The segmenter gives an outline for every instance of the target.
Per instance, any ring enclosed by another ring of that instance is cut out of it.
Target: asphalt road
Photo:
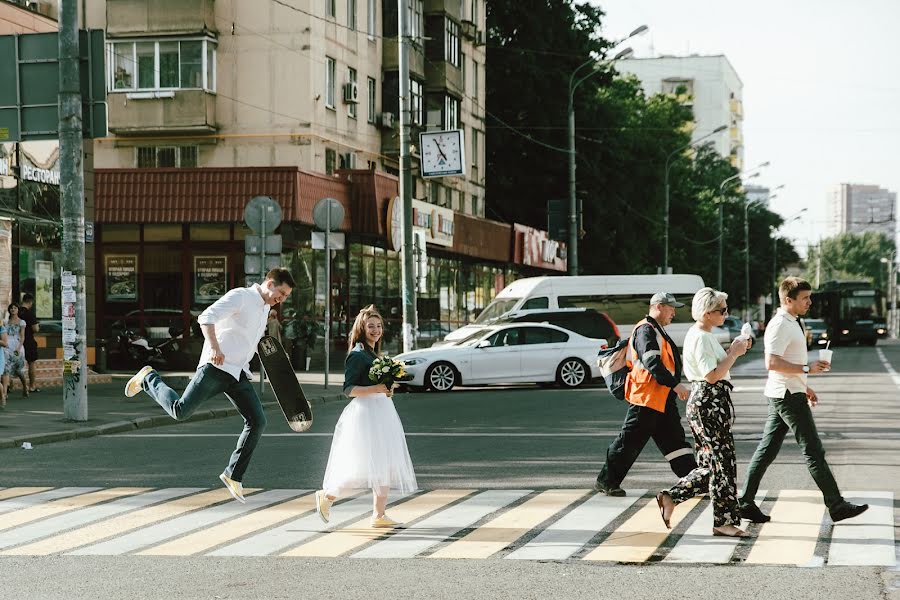
[[[900,598],[900,576],[894,567],[791,567],[732,564],[723,566],[593,563],[571,559],[558,561],[462,560],[261,557],[251,558],[50,555],[46,557],[0,556],[4,598],[282,598],[312,595],[339,598],[508,598],[654,598],[684,596],[699,598]],[[394,401],[404,425],[421,489],[536,490],[589,488],[620,425],[626,407],[598,387],[564,391],[522,386],[457,390],[443,394],[398,394]],[[239,418],[226,418],[40,446],[31,451],[0,450],[1,486],[192,487],[215,488],[241,426]],[[837,348],[832,372],[811,380],[821,399],[815,414],[831,466],[842,489],[900,493],[900,408],[898,404],[900,376],[892,375],[883,361],[900,371],[900,345],[871,348]],[[334,426],[345,403],[318,405],[311,433],[292,434],[278,413],[270,413],[269,426],[243,483],[249,488],[313,490],[320,486]],[[759,436],[767,407],[761,393],[764,380],[760,354],[754,351],[734,373],[739,486]],[[790,438],[762,483],[767,490],[816,490],[799,450]],[[655,490],[673,484],[674,477],[651,442],[623,484],[625,488]],[[143,395],[136,402],[152,402]]]

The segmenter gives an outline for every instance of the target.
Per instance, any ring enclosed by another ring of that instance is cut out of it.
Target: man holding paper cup
[[[779,286],[780,307],[765,329],[765,363],[769,373],[764,391],[769,407],[768,416],[760,442],[751,460],[747,473],[744,492],[739,502],[742,517],[756,523],[768,522],[771,518],[759,509],[754,499],[766,470],[776,457],[788,431],[792,431],[804,455],[810,473],[823,495],[824,500],[834,523],[857,516],[867,510],[868,504],[856,505],[844,500],[825,457],[825,452],[817,431],[811,409],[819,403],[816,393],[807,384],[807,375],[822,373],[830,369],[831,350],[820,353],[820,359],[810,363],[808,359],[805,333],[799,319],[807,313],[811,305],[811,285],[799,277],[787,277]]]

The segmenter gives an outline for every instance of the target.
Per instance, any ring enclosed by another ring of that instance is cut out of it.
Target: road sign
[[[346,245],[345,237],[344,233],[340,232],[334,233],[335,232],[329,234],[329,249],[334,250],[345,249]],[[311,234],[311,243],[313,249],[325,249],[325,232],[312,231]]]
[[[0,142],[13,141],[51,140],[59,139],[59,33],[51,32],[0,36],[0,57],[8,57],[0,62],[0,113]],[[102,29],[79,30],[79,51],[81,68],[82,126],[84,138],[98,138],[107,136],[106,84],[105,79],[105,34]]]
[[[245,208],[244,215],[244,221],[250,229],[257,233],[270,234],[281,224],[282,218],[282,211],[280,206],[277,201],[267,196],[257,196],[252,198]]]
[[[324,231],[333,231],[339,227],[344,217],[344,209],[340,202],[333,198],[325,198],[318,201],[314,207],[313,212],[313,220],[317,227]]]
[[[283,245],[281,234],[265,235],[265,254],[281,254]],[[262,254],[262,237],[257,235],[245,235],[245,253],[250,254]]]

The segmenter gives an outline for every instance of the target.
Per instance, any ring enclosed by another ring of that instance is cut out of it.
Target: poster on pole
[[[54,273],[53,268],[53,263],[50,261],[35,261],[35,316],[39,319],[53,319],[53,294],[54,284],[53,277]]]
[[[137,291],[138,287],[137,276],[137,255],[105,255],[105,291],[106,301],[119,302],[137,302]]]
[[[216,302],[227,290],[227,256],[194,256],[194,302],[202,304]]]

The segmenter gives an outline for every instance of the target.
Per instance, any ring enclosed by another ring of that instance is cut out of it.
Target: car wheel
[[[444,362],[439,362],[430,366],[426,372],[424,378],[427,388],[433,391],[442,392],[450,390],[459,383],[459,378],[455,369],[451,364]]]
[[[567,358],[559,366],[557,372],[557,380],[560,385],[567,388],[575,388],[581,386],[588,378],[588,372],[587,365],[582,361],[576,358]]]

